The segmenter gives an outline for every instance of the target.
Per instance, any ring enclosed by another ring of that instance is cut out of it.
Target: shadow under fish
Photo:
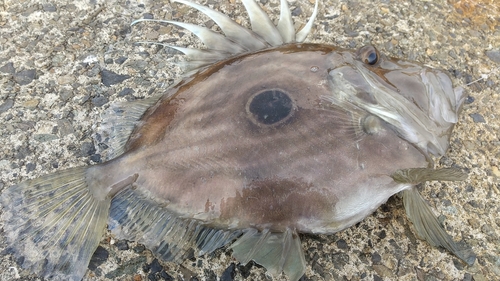
[[[318,2],[310,19],[301,31],[296,33],[286,0],[281,0],[281,14],[277,27],[254,0],[242,0],[249,14],[252,30],[240,26],[225,15],[201,5],[183,0],[176,0],[209,16],[220,28],[225,35],[197,25],[167,20],[160,22],[179,26],[195,34],[208,47],[204,50],[165,45],[183,52],[190,59],[185,66],[190,74],[160,97],[114,106],[105,120],[104,127],[113,132],[114,159],[99,165],[68,169],[7,188],[1,196],[7,251],[20,258],[23,267],[51,280],[81,280],[107,225],[116,237],[143,243],[158,257],[166,261],[180,262],[188,257],[203,255],[228,244],[238,262],[246,263],[252,260],[263,266],[274,276],[284,273],[292,280],[297,280],[304,274],[306,265],[298,233],[332,234],[355,224],[370,214],[391,196],[401,191],[406,211],[418,235],[433,245],[444,247],[471,266],[476,258],[470,247],[458,244],[447,234],[417,190],[417,185],[434,180],[465,180],[467,175],[455,168],[434,169],[431,156],[442,156],[448,148],[450,135],[464,99],[462,88],[453,88],[450,78],[444,72],[400,59],[387,58],[370,45],[355,51],[341,49],[330,45],[302,43],[311,30],[318,8]]]

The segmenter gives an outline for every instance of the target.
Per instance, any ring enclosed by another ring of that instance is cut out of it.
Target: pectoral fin
[[[424,200],[419,193],[415,186],[413,188],[403,191],[403,200],[407,215],[412,222],[418,235],[423,239],[427,240],[432,246],[440,246],[445,248],[459,258],[469,265],[471,265],[475,262],[476,256],[472,250],[468,245],[460,245],[455,242],[449,234],[447,234],[434,215],[429,205]]]
[[[288,229],[284,232],[274,233],[267,229],[261,232],[255,229],[250,229],[230,246],[233,250],[233,256],[240,262],[244,264],[252,260],[266,268],[273,276],[277,276],[283,271],[291,281],[299,280],[305,274],[305,260],[299,237],[295,231]]]
[[[402,169],[395,172],[391,176],[396,182],[403,183],[411,183],[416,184],[428,181],[461,181],[467,179],[467,174],[458,169],[454,168],[444,168],[440,169],[424,168],[412,168],[410,169]]]

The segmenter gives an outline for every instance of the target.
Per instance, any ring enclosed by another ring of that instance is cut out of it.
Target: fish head
[[[380,118],[392,126],[395,131],[404,139],[418,148],[426,155],[440,156],[444,154],[448,146],[452,128],[458,120],[458,114],[465,98],[463,88],[459,87],[454,88],[448,75],[443,71],[416,63],[394,58],[387,57],[379,52],[372,46],[365,46],[354,52],[346,51],[341,53],[344,63],[334,68],[329,71],[329,81],[332,93],[327,99],[340,107],[352,109],[356,108],[364,110]]]

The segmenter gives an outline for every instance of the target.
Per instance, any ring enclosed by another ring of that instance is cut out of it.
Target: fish
[[[445,154],[465,97],[463,89],[454,85],[444,71],[400,59],[387,57],[370,44],[353,51],[330,45],[303,43],[313,27],[318,10],[318,1],[309,20],[297,33],[286,0],[281,0],[277,26],[254,0],[242,0],[249,16],[251,29],[241,26],[222,13],[186,0],[175,0],[210,17],[221,28],[222,34],[198,25],[168,20],[141,19],[132,23],[159,22],[184,28],[198,37],[207,48],[200,49],[157,43],[184,53],[187,58],[184,78],[160,96],[112,106],[103,118],[103,128],[111,133],[110,145],[113,149],[108,162],[91,166],[66,169],[6,188],[0,196],[7,253],[15,256],[22,267],[48,280],[81,280],[87,270],[87,266],[107,227],[116,238],[141,242],[160,260],[177,262],[227,247],[237,261],[243,264],[253,261],[261,265],[273,276],[284,274],[291,280],[299,280],[307,270],[299,233],[332,234],[345,229],[364,219],[395,194],[400,194],[407,214],[417,235],[434,246],[443,247],[469,265],[474,263],[475,255],[471,247],[455,241],[444,229],[418,191],[419,187],[430,181],[466,181],[467,174],[454,167],[436,169],[432,159]]]

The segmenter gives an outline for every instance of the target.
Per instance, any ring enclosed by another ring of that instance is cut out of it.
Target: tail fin
[[[80,281],[85,273],[91,257],[104,233],[110,205],[110,199],[100,200],[96,199],[88,187],[86,178],[87,168],[83,167],[65,170],[7,188],[0,197],[0,202],[3,208],[2,221],[3,219],[7,245],[6,253],[11,253],[18,257],[22,266],[37,274],[50,280],[63,280]]]

